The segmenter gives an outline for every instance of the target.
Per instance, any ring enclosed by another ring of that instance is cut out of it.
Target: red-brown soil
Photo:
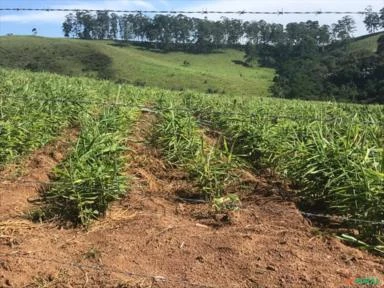
[[[131,190],[126,198],[114,204],[105,218],[93,223],[88,230],[59,228],[53,223],[34,224],[18,215],[29,206],[21,203],[36,192],[25,193],[20,189],[12,192],[21,194],[20,198],[2,197],[0,213],[3,219],[0,223],[0,287],[184,287],[352,287],[349,278],[374,276],[384,281],[383,259],[344,245],[337,239],[321,235],[303,218],[292,202],[282,200],[274,191],[282,188],[265,178],[250,174],[238,189],[242,199],[242,209],[227,215],[214,215],[209,204],[181,202],[179,197],[198,192],[197,188],[184,172],[166,165],[158,151],[149,145],[145,138],[149,133],[154,117],[145,114],[138,123],[128,144],[132,149],[127,156],[131,164],[127,172],[132,175]]]

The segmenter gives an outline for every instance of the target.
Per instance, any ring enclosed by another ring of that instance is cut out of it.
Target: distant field
[[[244,52],[228,49],[208,54],[192,54],[180,52],[164,53],[158,53],[131,46],[120,47],[115,45],[110,41],[91,41],[72,39],[53,39],[27,36],[23,37],[13,36],[11,37],[0,37],[0,44],[1,50],[0,65],[5,67],[26,69],[34,71],[45,71],[74,76],[86,76],[107,79],[134,84],[140,86],[150,86],[175,90],[192,89],[200,92],[223,93],[227,95],[250,96],[266,96],[274,75],[274,69],[255,67],[249,68],[233,62],[243,60]]]
[[[0,66],[11,68],[19,68],[34,71],[44,71],[73,76],[84,76],[101,79],[108,79],[120,83],[127,83],[142,86],[156,87],[174,90],[183,90],[190,89],[200,92],[216,93],[234,96],[268,96],[270,87],[275,73],[273,69],[258,67],[249,68],[241,65],[244,56],[244,52],[232,49],[219,50],[209,54],[195,54],[179,52],[160,53],[133,46],[120,46],[112,41],[105,41],[69,39],[60,39],[26,36],[13,36],[11,37],[0,37]],[[377,48],[377,41],[381,34],[356,38],[350,45],[351,50],[368,49],[375,52]]]
[[[369,50],[373,52],[375,52],[377,49],[377,42],[380,36],[384,34],[383,33],[379,33],[371,36],[365,36],[357,38],[356,41],[352,42],[350,45],[352,50]]]

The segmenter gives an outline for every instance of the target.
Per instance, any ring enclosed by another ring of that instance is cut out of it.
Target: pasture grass
[[[160,53],[133,46],[115,45],[114,41],[105,41],[49,38],[26,36],[8,36],[0,38],[0,45],[1,49],[0,66],[11,68],[19,68],[34,71],[43,71],[72,76],[79,76],[94,77],[100,79],[108,79],[120,83],[126,83],[138,86],[148,86],[180,91],[190,89],[200,92],[216,93],[228,95],[253,96],[269,96],[268,90],[275,74],[273,69],[257,67],[245,67],[239,63],[243,60],[245,54],[241,51],[230,49],[219,50],[208,54],[195,54],[180,52]]]

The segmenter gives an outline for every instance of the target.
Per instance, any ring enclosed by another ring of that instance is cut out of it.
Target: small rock
[[[0,268],[4,269],[6,271],[11,271],[11,269],[8,262],[4,261],[0,261]]]
[[[352,273],[349,271],[345,269],[338,269],[337,268],[336,273],[339,275],[345,278],[349,278],[352,277]]]
[[[269,265],[265,268],[268,270],[273,271],[277,271],[277,268],[273,267],[275,266]]]
[[[299,279],[305,282],[311,282],[311,281],[308,275],[304,274],[300,275]]]
[[[359,261],[358,260],[355,256],[345,255],[344,255],[340,257],[342,261],[343,260],[346,264],[351,264]]]
[[[226,214],[215,214],[214,217],[216,221],[223,222],[228,222],[228,215]]]
[[[54,152],[52,156],[53,156],[52,158],[56,161],[60,161],[64,158],[62,153],[58,152]]]
[[[47,276],[49,282],[53,282],[55,279],[55,277],[51,274],[49,274],[48,277]]]
[[[200,263],[204,263],[204,258],[202,256],[198,256],[197,258],[196,256],[196,260],[200,262]]]
[[[179,203],[177,207],[176,208],[176,214],[183,214],[185,212],[185,208],[183,204]]]

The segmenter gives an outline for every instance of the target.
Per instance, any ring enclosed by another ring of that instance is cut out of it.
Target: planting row
[[[64,128],[78,125],[80,112],[87,111],[92,114],[97,113],[99,107],[112,104],[137,105],[138,100],[150,99],[165,92],[158,89],[142,89],[126,85],[121,86],[107,81],[99,81],[86,78],[72,78],[46,73],[34,73],[30,72],[0,69],[0,168],[6,164],[14,161],[38,148],[43,146],[61,133]]]
[[[196,181],[200,188],[202,198],[212,201],[215,208],[219,211],[238,208],[239,198],[235,195],[225,195],[225,187],[233,181],[235,176],[233,172],[240,164],[233,156],[224,138],[222,139],[224,144],[220,147],[208,139],[199,128],[193,115],[170,101],[171,102],[162,102],[158,109],[163,111],[159,117],[159,121],[154,130],[153,138],[156,145],[161,148],[163,154],[170,164],[176,165],[185,169],[193,180]]]
[[[0,166],[13,160],[45,144],[58,134],[62,129],[74,123],[78,114],[83,109],[80,105],[64,102],[71,97],[87,98],[87,93],[78,85],[66,78],[60,82],[55,82],[51,85],[53,77],[46,75],[42,77],[38,77],[17,72],[12,72],[0,70],[0,76],[2,80],[0,86]],[[50,101],[55,97],[61,97],[64,101],[58,102]]]
[[[103,109],[97,117],[84,113],[80,117],[81,132],[77,142],[68,156],[54,171],[53,182],[42,193],[43,198],[47,204],[43,212],[45,217],[53,217],[59,215],[61,219],[69,220],[76,224],[86,225],[92,220],[104,214],[110,202],[117,199],[127,192],[127,180],[124,170],[126,163],[124,155],[127,148],[125,140],[129,132],[130,127],[139,114],[137,109],[113,106]]]
[[[126,163],[124,154],[127,147],[125,141],[131,126],[139,114],[141,106],[149,99],[157,97],[165,92],[155,89],[141,89],[130,86],[116,84],[106,81],[99,81],[82,78],[71,78],[43,73],[0,70],[0,102],[0,165],[4,166],[11,162],[23,160],[23,156],[44,145],[60,134],[64,128],[75,125],[80,130],[78,140],[71,148],[66,159],[56,167],[52,174],[52,182],[41,191],[41,197],[45,200],[42,209],[34,210],[31,216],[39,219],[55,217],[78,224],[86,225],[91,220],[105,213],[108,203],[118,198],[127,191],[127,180],[124,172]]]
[[[298,187],[302,208],[323,213],[329,213],[371,221],[383,221],[384,215],[384,128],[381,124],[383,117],[383,108],[379,106],[340,105],[328,103],[291,102],[266,99],[260,99],[246,103],[203,96],[195,94],[184,94],[184,103],[203,124],[220,130],[231,139],[235,154],[243,157],[257,167],[273,167],[280,175],[289,179]],[[349,223],[359,230],[362,238],[373,243],[379,243],[383,238],[383,225],[369,225],[353,222]]]

